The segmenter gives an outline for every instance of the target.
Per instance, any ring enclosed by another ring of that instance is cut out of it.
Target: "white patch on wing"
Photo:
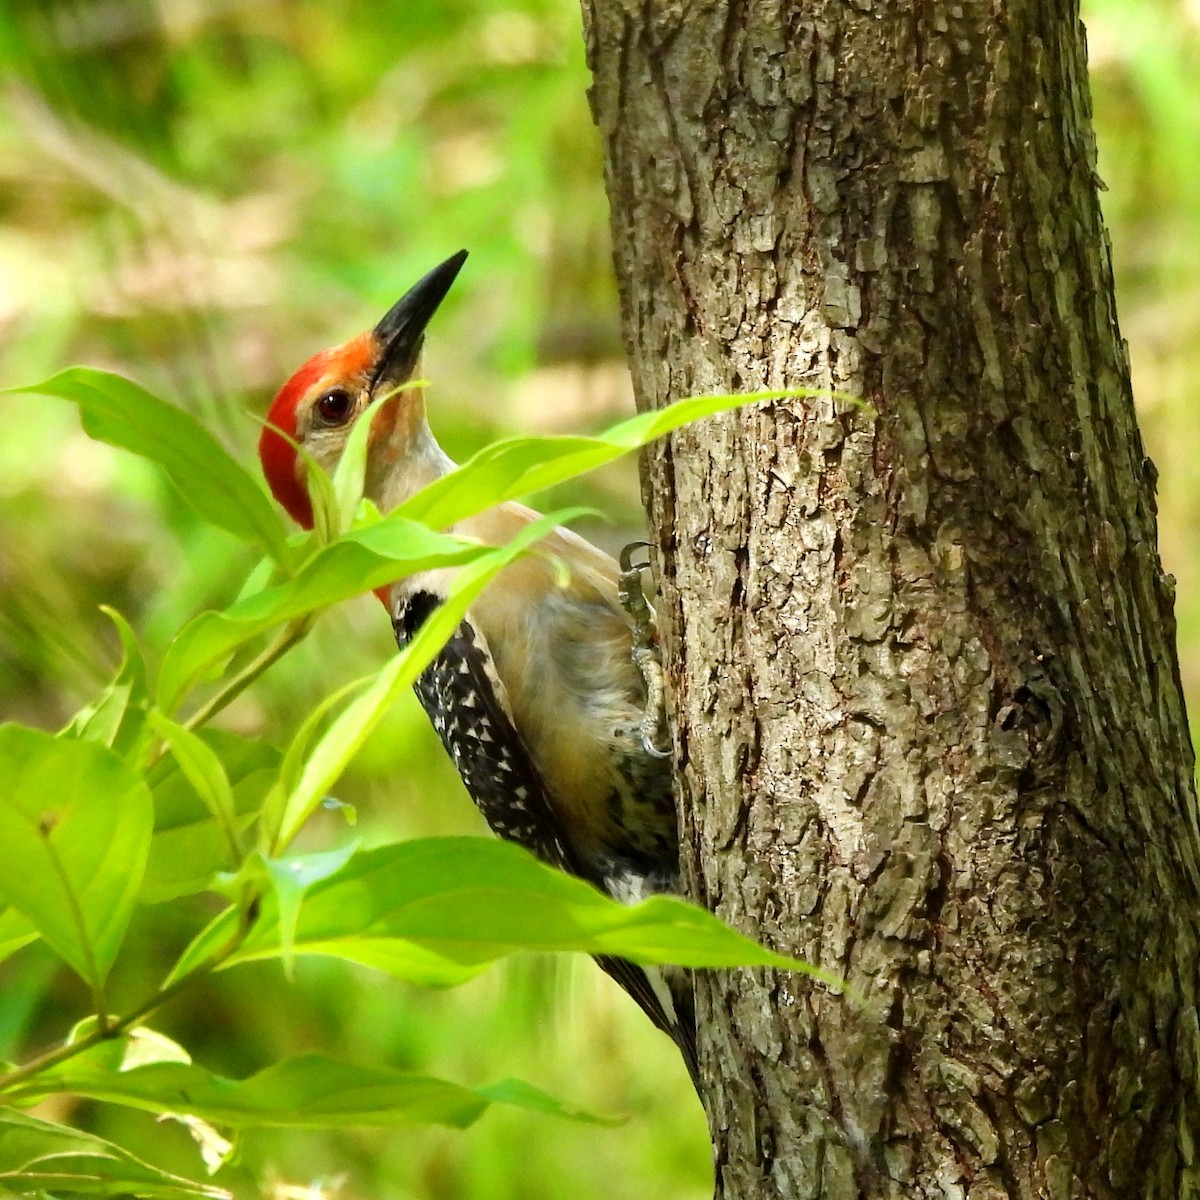
[[[671,992],[661,969],[654,966],[642,966],[642,970],[649,984],[660,1004],[664,1013],[673,1025],[678,1028],[680,1024],[679,1018]]]
[[[649,888],[649,878],[645,875],[624,870],[611,874],[606,873],[604,879],[605,889],[612,898],[626,905],[633,905],[645,899],[654,892]]]

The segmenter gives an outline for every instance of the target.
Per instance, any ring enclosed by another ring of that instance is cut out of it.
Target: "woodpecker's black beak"
[[[373,330],[383,349],[370,384],[372,392],[380,382],[394,384],[406,382],[410,378],[420,351],[426,326],[447,294],[468,255],[466,250],[460,250],[421,279],[394,305]]]

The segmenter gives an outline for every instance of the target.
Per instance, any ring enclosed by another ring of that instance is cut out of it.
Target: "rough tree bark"
[[[706,1094],[720,1197],[1179,1197],[1200,1195],[1197,988],[1200,877],[1192,757],[1175,658],[1171,586],[1156,557],[1154,475],[1137,432],[1098,203],[1083,29],[1069,0],[886,3],[882,0],[583,0],[594,113],[603,138],[623,313],[639,404],[650,408],[690,393],[810,385],[864,397],[873,412],[825,398],[769,405],[682,432],[650,459],[647,490],[661,563],[660,613],[669,673],[692,894],[746,932],[844,975],[867,1002],[860,1010],[793,976],[714,972],[699,985]]]

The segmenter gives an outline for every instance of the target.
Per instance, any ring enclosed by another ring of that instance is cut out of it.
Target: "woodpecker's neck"
[[[407,411],[397,411],[394,421],[387,427],[377,430],[368,465],[365,493],[384,514],[401,505],[423,487],[453,470],[456,465],[441,449],[427,423],[423,412],[414,405]]]
[[[365,494],[384,515],[402,504],[422,488],[453,470],[456,465],[442,450],[432,433],[422,411],[413,416],[398,418],[391,428],[381,431],[385,435],[373,443],[368,460]],[[389,614],[394,613],[391,595],[393,584],[375,589],[375,593]]]

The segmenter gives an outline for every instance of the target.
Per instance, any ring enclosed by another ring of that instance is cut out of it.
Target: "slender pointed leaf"
[[[230,781],[220,757],[196,734],[169,719],[155,709],[150,712],[150,721],[155,731],[164,739],[183,775],[222,829],[229,847],[237,855],[239,835],[236,806]]]
[[[385,396],[373,402],[367,415],[369,419],[355,421],[332,477],[332,491],[337,522],[336,531],[340,534],[349,530],[363,498],[370,431],[385,411],[399,403],[403,394],[427,386],[424,380],[412,380],[393,389]]]
[[[160,465],[183,498],[206,520],[247,541],[255,543],[277,561],[287,561],[288,548],[284,527],[272,504],[256,481],[192,415],[162,400],[134,382],[109,372],[74,366],[37,385],[5,390],[56,396],[78,405],[84,429],[92,437],[144,457]]]
[[[457,572],[443,603],[430,616],[409,643],[337,718],[311,752],[295,788],[285,805],[279,833],[272,850],[277,854],[288,845],[324,798],[388,708],[414,683],[463,618],[470,605],[496,575],[559,524],[581,513],[583,509],[571,509],[547,515],[529,524],[506,546],[487,550]]]
[[[434,528],[447,528],[466,517],[506,500],[530,495],[608,463],[692,421],[756,402],[831,394],[817,389],[781,389],[740,395],[686,397],[660,410],[636,415],[595,436],[525,437],[502,440],[484,448],[456,470],[427,486],[396,510],[397,515],[420,521]]]
[[[117,629],[122,645],[122,660],[113,681],[98,700],[78,712],[64,732],[70,736],[99,742],[113,749],[131,764],[136,763],[147,741],[145,725],[149,701],[145,664],[133,630],[120,612],[102,605],[100,610],[110,617]]]
[[[361,689],[363,682],[359,680],[350,682],[324,698],[306,717],[294,735],[264,802],[260,826],[259,848],[264,857],[271,857],[273,847],[277,844],[279,832],[289,799],[302,777],[308,757],[320,731],[333,711]]]
[[[296,926],[304,897],[313,885],[336,874],[359,848],[357,842],[330,850],[263,860],[274,895],[280,933],[280,947],[285,973],[291,978],[294,955],[293,950]]]
[[[100,1047],[101,1054],[86,1052],[19,1085],[11,1094],[22,1099],[65,1092],[161,1113],[183,1113],[236,1129],[270,1126],[312,1128],[351,1126],[399,1126],[433,1124],[461,1128],[471,1125],[493,1102],[566,1117],[592,1120],[527,1084],[506,1081],[481,1092],[440,1079],[381,1067],[358,1065],[315,1054],[285,1060],[241,1081],[220,1077],[194,1064],[159,1062],[127,1069],[113,1062],[111,1047]]]
[[[446,535],[434,533],[423,525],[398,518],[387,518],[350,533],[322,550],[290,581],[240,599],[224,612],[204,612],[187,624],[169,647],[159,674],[158,705],[163,712],[172,713],[188,689],[240,647],[268,630],[390,583],[412,573],[471,562],[485,553],[483,548]]]
[[[196,793],[174,760],[166,760],[153,787],[155,814],[154,832],[139,900],[144,903],[155,903],[211,889],[215,874],[236,868],[226,830]],[[219,758],[232,788],[236,830],[241,836],[253,822],[278,771],[280,755],[273,747],[254,739],[243,738],[223,730],[205,729],[196,734]]]
[[[625,1123],[623,1118],[608,1118],[598,1117],[564,1105],[561,1101],[533,1087],[524,1080],[508,1078],[476,1089],[478,1093],[496,1102],[528,1109],[563,1118],[613,1126]]]
[[[482,838],[436,838],[411,841],[359,852],[338,872],[308,889],[293,935],[293,953],[341,958],[427,985],[453,987],[496,959],[523,950],[617,955],[641,963],[673,963],[695,967],[763,966],[802,971],[836,985],[838,981],[800,961],[766,950],[699,908],[673,897],[655,896],[635,906],[620,905],[580,880],[551,869],[514,844]],[[277,908],[268,899],[255,926],[226,964],[277,956],[282,952]],[[235,927],[232,912],[221,915],[196,939],[172,973],[173,979],[187,973],[228,943]]]
[[[8,908],[0,911],[0,963],[25,946],[37,940],[39,935],[36,926],[26,917],[14,909]]]
[[[41,1196],[51,1193],[102,1195],[128,1195],[164,1200],[196,1196],[208,1200],[232,1200],[232,1194],[221,1188],[180,1177],[143,1162],[124,1148],[95,1136],[0,1106],[0,1192]]]
[[[337,499],[334,491],[332,479],[321,466],[304,447],[297,445],[296,450],[300,461],[304,464],[306,488],[312,512],[312,533],[319,544],[326,546],[335,541],[340,530]]]

